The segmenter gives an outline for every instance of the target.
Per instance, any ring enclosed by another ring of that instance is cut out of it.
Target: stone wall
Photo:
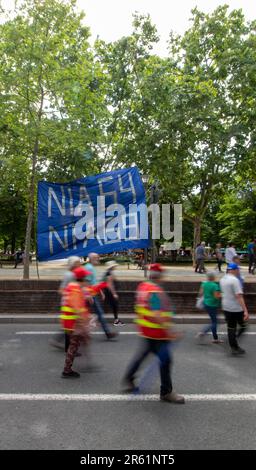
[[[0,314],[30,314],[57,313],[59,310],[60,297],[58,293],[59,281],[51,280],[34,280],[28,281],[6,280],[0,282]],[[174,311],[178,314],[198,314],[199,312],[195,308],[196,297],[201,282],[195,281],[188,281],[184,282],[178,281],[168,281],[163,284],[170,297],[173,304]],[[122,281],[118,282],[117,289],[119,294],[120,308],[120,313],[128,314],[133,313],[134,297],[135,291],[138,284],[136,281]],[[245,286],[245,297],[250,313],[256,313],[256,283],[247,283]],[[109,312],[108,307],[105,312]]]

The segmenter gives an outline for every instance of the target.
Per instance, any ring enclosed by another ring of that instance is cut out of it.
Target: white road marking
[[[149,395],[149,394],[97,394],[33,394],[31,393],[15,394],[2,393],[4,394],[0,394],[0,401],[77,401],[90,402],[95,401],[97,402],[102,401],[106,402],[107,401],[113,402],[120,401],[159,401],[159,395],[153,394]],[[185,394],[184,396],[186,401],[201,402],[209,402],[216,401],[220,402],[225,401],[256,401],[256,394]]]
[[[23,331],[19,332],[16,332],[16,335],[55,335],[60,333],[60,331]],[[118,334],[123,335],[137,335],[137,332],[135,331],[118,331]],[[92,332],[93,335],[104,335],[106,334],[102,331],[95,331],[97,332]]]
[[[55,335],[61,332],[59,331],[21,331],[14,333],[17,335]],[[125,331],[113,330],[115,331],[120,335],[137,335],[137,332],[135,331]],[[97,332],[92,332],[93,335],[102,335],[106,334],[102,331],[95,331]],[[249,332],[251,331],[243,333],[243,335],[256,335],[256,332]],[[218,335],[222,335],[226,336],[228,334],[225,332],[218,332]],[[211,335],[211,333],[207,333],[207,335]]]

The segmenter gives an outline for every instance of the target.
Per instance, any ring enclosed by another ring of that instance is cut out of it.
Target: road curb
[[[59,324],[59,319],[58,315],[52,314],[38,314],[34,315],[26,314],[0,314],[0,323],[3,324]],[[209,323],[209,317],[203,314],[197,315],[191,315],[187,314],[185,315],[175,315],[174,319],[174,323],[179,324],[204,324]],[[134,314],[120,314],[119,317],[125,324],[133,323],[135,316]],[[113,323],[114,318],[111,314],[106,314],[105,317],[108,323]],[[256,324],[256,315],[250,316],[250,324]],[[219,317],[219,323],[226,323],[224,318],[221,314]]]

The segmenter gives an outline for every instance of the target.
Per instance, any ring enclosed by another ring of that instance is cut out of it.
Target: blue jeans
[[[210,331],[212,331],[213,336],[214,340],[218,340],[217,329],[217,307],[213,307],[205,305],[204,306],[211,320],[211,324],[206,326],[203,330],[204,335]]]
[[[110,334],[109,333],[109,329],[107,325],[106,321],[104,317],[104,312],[101,306],[99,299],[98,300],[95,296],[93,307],[94,305],[94,310],[103,329],[106,335]]]

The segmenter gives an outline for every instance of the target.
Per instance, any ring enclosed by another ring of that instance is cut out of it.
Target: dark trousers
[[[65,352],[67,353],[70,343],[70,333],[66,332],[65,333]]]
[[[253,254],[249,254],[249,274],[252,270],[253,265],[254,267],[255,260],[255,256]]]
[[[221,259],[217,259],[217,263],[219,272],[221,272],[221,267],[223,263],[223,260]]]
[[[203,333],[207,334],[206,333],[211,330],[213,335],[214,340],[218,340],[217,329],[217,307],[213,307],[205,305],[204,306],[211,320],[211,324],[206,326],[203,330]]]
[[[244,313],[243,311],[239,312],[232,312],[224,311],[225,318],[227,323],[228,333],[228,338],[230,346],[233,349],[238,349],[239,347],[237,340],[237,338],[241,336],[242,333],[244,333],[247,327],[247,324],[244,319]],[[240,327],[237,333],[237,325],[241,326]]]
[[[170,367],[171,369],[171,359],[169,349],[169,341],[165,341],[146,338],[141,338],[141,344],[140,348],[132,362],[128,368],[125,378],[128,381],[133,381],[135,376],[136,371],[137,371],[144,360],[151,352],[158,357],[160,362],[160,371],[161,383],[160,394],[164,395],[172,391],[172,385]]]
[[[204,264],[205,260],[203,259],[199,259],[197,260],[199,273],[206,272]]]
[[[108,303],[113,312],[115,320],[118,320],[118,300],[114,297],[112,293],[109,289],[105,289],[104,291],[105,297],[106,302]]]

